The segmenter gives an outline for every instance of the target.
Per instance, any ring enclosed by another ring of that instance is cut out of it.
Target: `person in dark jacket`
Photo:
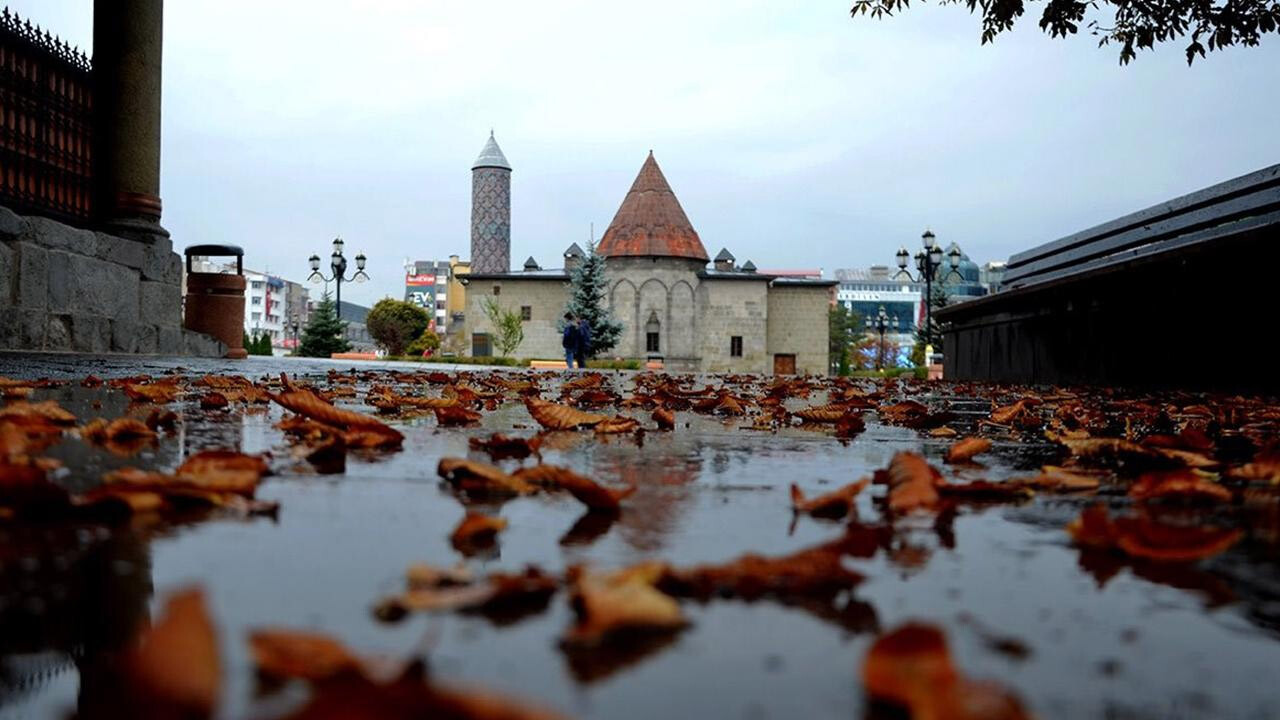
[[[577,324],[578,330],[578,345],[575,354],[579,369],[585,369],[587,357],[591,349],[591,328],[588,321],[584,318],[578,318]]]
[[[564,327],[562,341],[562,345],[564,349],[567,368],[572,369],[581,345],[581,337],[578,323],[572,313],[565,313],[564,318]]]

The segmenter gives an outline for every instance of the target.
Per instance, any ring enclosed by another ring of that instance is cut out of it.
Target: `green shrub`
[[[439,335],[429,328],[422,332],[422,334],[405,348],[405,355],[422,357],[427,350],[431,351],[433,355],[439,350],[441,343]]]

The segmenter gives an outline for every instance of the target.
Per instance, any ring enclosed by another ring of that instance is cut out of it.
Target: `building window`
[[[500,295],[501,290],[501,286],[497,285],[493,285],[493,295],[496,296]]]
[[[262,301],[262,298],[258,296],[251,297],[251,305],[260,305]]]
[[[521,316],[521,321],[528,321],[532,319],[532,311],[531,306],[521,306],[520,310]]]
[[[254,321],[260,321],[261,319],[261,313],[259,312],[255,312],[251,314],[251,319]]]
[[[730,341],[730,357],[742,357],[743,353],[743,345],[741,336],[731,336]]]
[[[655,353],[660,351],[660,333],[656,332],[646,332],[646,351],[648,352]]]

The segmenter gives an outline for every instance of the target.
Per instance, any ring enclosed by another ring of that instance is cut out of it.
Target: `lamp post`
[[[910,255],[905,247],[901,247],[896,254],[897,265],[900,269],[899,276],[904,275],[916,282],[924,282],[926,286],[925,302],[926,318],[926,326],[925,331],[926,345],[931,347],[932,333],[931,315],[932,295],[932,283],[936,277],[937,272],[943,264],[943,252],[931,230],[927,229],[922,235],[923,250],[918,252],[914,257],[919,277],[913,277],[911,273],[906,269]],[[958,247],[954,247],[947,254],[950,266],[950,270],[943,280],[949,279],[952,273],[963,279],[957,269],[962,255]],[[926,365],[929,360],[926,356]]]
[[[892,328],[896,334],[898,327],[898,321],[896,316],[891,318],[887,315],[883,306],[880,306],[877,315],[874,320],[870,317],[866,318],[866,327],[868,332],[874,331],[878,331],[879,337],[879,341],[877,357],[877,370],[882,370],[885,352],[885,335],[887,330]]]
[[[336,306],[337,318],[341,321],[341,287],[343,282],[364,282],[370,278],[364,271],[367,257],[362,253],[358,253],[355,257],[357,272],[350,278],[344,277],[348,267],[347,260],[343,254],[344,242],[340,237],[333,240],[333,248],[330,265],[332,275],[327,277],[320,272],[321,257],[314,254],[310,256],[309,261],[312,272],[308,279],[312,282],[336,282]]]
[[[296,353],[298,348],[299,342],[300,320],[298,314],[293,314],[290,319],[290,329],[292,330],[294,341],[294,352]]]

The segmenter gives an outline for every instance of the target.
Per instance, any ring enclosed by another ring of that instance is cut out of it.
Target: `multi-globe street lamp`
[[[904,245],[896,254],[897,264],[900,269],[899,276],[905,275],[914,282],[924,282],[926,286],[925,301],[926,319],[925,337],[927,345],[932,337],[931,313],[932,297],[932,283],[943,263],[943,252],[931,230],[927,229],[922,235],[924,250],[917,252],[914,258],[919,277],[913,277],[911,273],[906,269],[910,255]],[[952,273],[963,280],[958,268],[962,256],[958,247],[953,246],[947,254],[950,266],[950,270],[943,280],[949,279]]]
[[[341,321],[341,287],[343,282],[364,282],[370,278],[364,271],[367,257],[362,253],[358,253],[355,257],[357,272],[350,278],[345,277],[348,264],[343,252],[344,242],[340,237],[333,240],[333,248],[330,265],[332,276],[328,277],[319,272],[321,259],[318,255],[313,254],[309,259],[312,272],[308,279],[312,282],[336,282],[336,299],[337,317]]]
[[[879,337],[879,342],[877,356],[877,370],[883,369],[885,353],[885,334],[890,328],[896,333],[898,329],[898,320],[896,316],[891,318],[886,314],[884,306],[880,306],[874,319],[870,317],[866,318],[866,327],[868,332],[878,331]]]

